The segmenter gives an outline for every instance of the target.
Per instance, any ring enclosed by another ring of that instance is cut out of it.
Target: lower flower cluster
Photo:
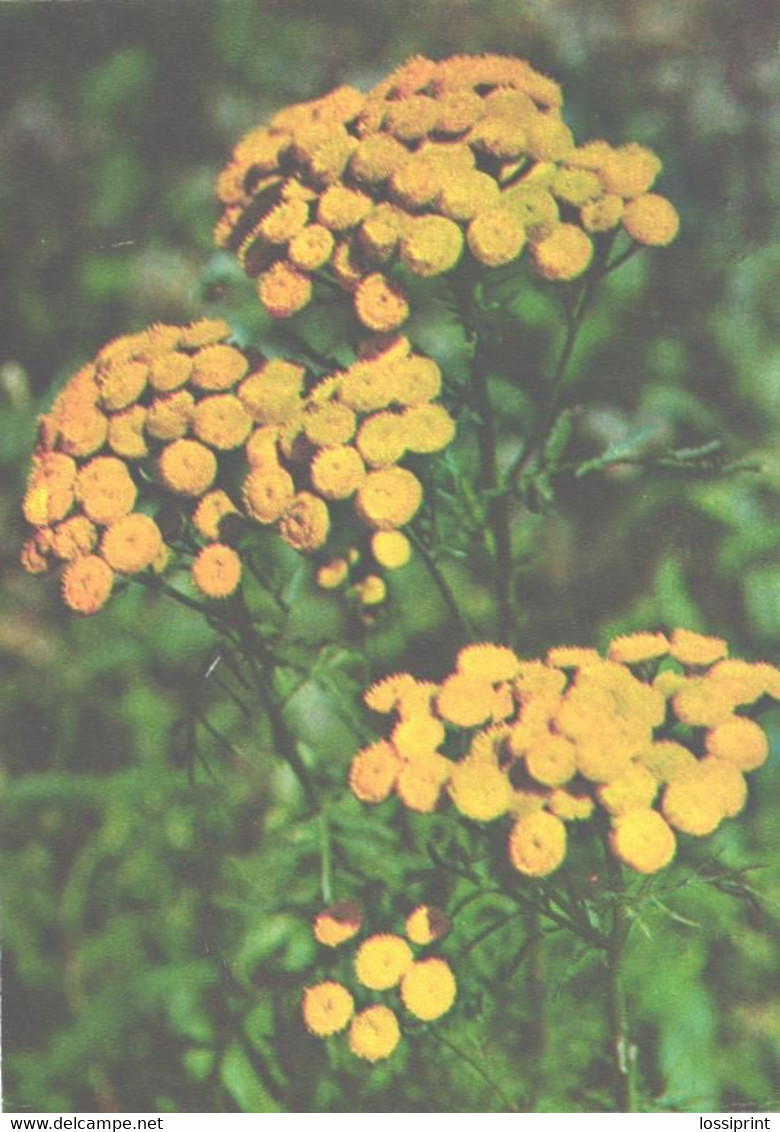
[[[455,671],[440,683],[420,681],[405,673],[392,675],[366,690],[365,703],[375,712],[396,717],[389,736],[359,750],[352,760],[349,779],[352,792],[363,802],[379,804],[394,794],[410,809],[429,814],[447,798],[465,818],[482,823],[511,818],[507,847],[509,860],[518,871],[534,878],[548,875],[561,865],[567,852],[567,823],[588,821],[600,811],[608,816],[610,850],[620,861],[640,873],[653,873],[668,864],[675,854],[678,833],[704,837],[744,807],[747,793],[744,775],[762,765],[769,754],[766,734],[750,715],[764,699],[780,699],[780,670],[772,665],[728,658],[726,642],[678,628],[672,634],[642,633],[614,638],[604,658],[595,649],[561,646],[550,649],[545,659],[520,660],[509,647],[485,643],[466,646],[458,655]]]
[[[374,341],[349,368],[308,383],[304,366],[239,349],[227,341],[231,330],[224,320],[202,320],[189,326],[153,325],[143,332],[113,340],[69,381],[40,422],[39,439],[23,505],[24,517],[35,530],[23,548],[22,563],[31,572],[44,572],[54,559],[65,563],[62,585],[65,604],[81,613],[94,613],[108,600],[116,577],[165,566],[172,554],[164,539],[185,535],[195,552],[191,579],[207,598],[227,598],[240,583],[242,564],[238,552],[224,540],[222,523],[230,514],[274,529],[296,552],[316,552],[328,540],[333,510],[348,500],[374,538],[376,562],[400,563],[409,547],[399,530],[413,518],[422,503],[423,488],[415,473],[401,462],[409,455],[424,455],[443,449],[454,437],[455,423],[438,400],[442,374],[433,360],[413,352],[407,338]]]
[[[323,1039],[348,1029],[349,1048],[354,1055],[370,1062],[377,1062],[390,1056],[401,1040],[401,1029],[396,1010],[385,1002],[372,1001],[358,1009],[355,995],[366,997],[366,992],[397,991],[401,1003],[410,1016],[429,1023],[444,1015],[453,1005],[457,991],[456,980],[446,959],[431,955],[416,959],[414,947],[427,947],[446,935],[451,924],[442,910],[430,905],[420,905],[406,918],[404,935],[382,933],[369,936],[361,942],[354,954],[350,977],[352,990],[341,981],[326,980],[305,988],[302,1001],[303,1020],[310,1033]],[[362,908],[357,902],[346,901],[324,910],[315,918],[314,935],[320,945],[335,949],[358,936],[363,926]]]

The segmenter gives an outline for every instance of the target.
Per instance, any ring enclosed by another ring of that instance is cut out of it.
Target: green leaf
[[[634,460],[643,454],[649,441],[658,434],[659,428],[658,424],[651,424],[643,427],[610,445],[600,456],[585,462],[578,467],[575,474],[578,478],[612,465],[618,463]]]
[[[228,1046],[223,1056],[220,1066],[220,1079],[241,1112],[257,1113],[281,1111],[258,1077],[240,1043],[234,1040]]]

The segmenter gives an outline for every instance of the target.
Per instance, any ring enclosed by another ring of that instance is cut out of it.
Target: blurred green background
[[[738,656],[780,661],[780,243],[777,239],[780,165],[779,13],[762,0],[434,0],[169,0],[79,3],[0,5],[3,94],[0,112],[0,243],[3,249],[0,357],[3,565],[0,611],[4,884],[4,1104],[11,1111],[488,1111],[500,1103],[482,1077],[429,1037],[382,1069],[328,1057],[297,1020],[296,993],[314,967],[308,921],[319,900],[317,823],[292,822],[298,799],[262,727],[247,728],[233,704],[203,683],[215,639],[197,619],[131,590],[90,621],[65,615],[54,582],[21,574],[19,504],[38,414],[64,380],[107,339],[153,322],[224,313],[246,339],[273,335],[231,259],[211,247],[213,178],[241,134],[282,105],[316,96],[345,81],[366,89],[406,57],[492,50],[520,55],[562,82],[575,136],[640,141],[657,149],[666,165],[659,186],[682,213],[682,235],[670,249],[642,255],[612,276],[576,353],[577,454],[593,457],[615,445],[697,446],[721,438],[730,457],[754,460],[762,470],[731,475],[624,468],[558,483],[557,506],[518,525],[520,638],[527,656],[558,642],[603,644],[613,631],[680,624],[729,637]],[[683,1110],[776,1108],[780,1087],[780,980],[776,939],[780,834],[779,725],[774,721],[774,760],[752,778],[749,808],[708,846],[728,866],[767,865],[749,876],[757,897],[741,902],[691,883],[672,898],[677,919],[661,912],[637,936],[628,973],[648,1105]],[[411,566],[393,581],[390,605],[373,628],[350,629],[349,652],[334,638],[290,709],[344,766],[359,738],[326,704],[334,682],[348,699],[368,677],[396,667],[441,675],[454,643],[437,598]],[[549,954],[548,1083],[535,1105],[551,1111],[600,1109],[604,1069],[594,1052],[603,1038],[591,967],[561,946]],[[463,1009],[451,1032],[474,1061],[511,1083],[534,1008],[495,984],[506,942],[498,932],[489,947],[467,952]],[[345,846],[359,842],[378,907],[399,911],[401,854],[389,865],[384,831],[347,804],[333,818]],[[505,346],[524,371],[549,365],[560,320],[550,291],[530,288],[521,314],[527,328]],[[523,399],[509,382],[495,382],[508,450],[522,421]],[[450,576],[478,621],[486,600],[476,574],[453,557]],[[340,617],[303,586],[300,620],[340,635]],[[195,718],[203,709],[234,745],[229,757]],[[196,768],[194,734],[210,769]]]

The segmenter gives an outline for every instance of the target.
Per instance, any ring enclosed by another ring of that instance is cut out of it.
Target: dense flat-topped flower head
[[[563,644],[549,649],[546,659],[520,659],[510,647],[484,642],[467,645],[457,654],[455,670],[436,683],[418,681],[407,672],[388,676],[366,690],[365,702],[372,710],[389,717],[386,737],[359,750],[353,760],[348,781],[354,794],[363,803],[380,804],[394,795],[410,809],[426,814],[450,803],[465,820],[482,824],[512,822],[506,842],[509,862],[526,877],[547,877],[563,864],[567,851],[567,823],[586,823],[598,815],[609,824],[609,847],[619,860],[641,874],[659,871],[675,857],[678,836],[706,837],[745,806],[745,774],[761,767],[768,756],[768,740],[762,727],[745,712],[766,698],[780,698],[780,683],[775,666],[726,658],[726,641],[679,629],[670,634],[639,632],[614,637],[605,659],[595,649]]]
[[[285,319],[310,303],[320,277],[352,291],[356,318],[369,330],[381,332],[403,325],[410,305],[397,272],[427,279],[455,271],[462,262],[488,271],[518,261],[529,246],[528,264],[543,280],[570,281],[587,271],[594,252],[593,238],[619,227],[638,244],[664,246],[675,238],[680,221],[672,204],[653,189],[663,164],[652,150],[634,141],[614,147],[602,139],[578,146],[564,117],[560,85],[522,60],[496,54],[455,56],[437,61],[415,56],[363,95],[351,88],[340,88],[325,97],[281,110],[266,127],[255,127],[235,147],[231,161],[219,175],[215,191],[224,209],[214,236],[218,245],[234,250],[249,275],[260,274],[257,293],[270,316]]]
[[[436,399],[441,391],[441,372],[434,361],[413,351],[408,340],[397,335],[377,338],[359,347],[354,364],[313,381],[302,365],[282,358],[266,358],[228,342],[231,332],[224,320],[203,320],[184,326],[160,325],[110,342],[68,382],[43,418],[21,510],[33,532],[23,545],[22,564],[33,574],[86,554],[104,560],[111,571],[126,575],[176,566],[182,546],[165,547],[156,515],[172,508],[197,545],[189,576],[200,596],[219,601],[234,592],[241,583],[241,556],[227,537],[237,522],[273,527],[292,550],[309,555],[324,547],[332,533],[332,504],[349,499],[363,527],[366,552],[371,544],[377,571],[398,569],[408,561],[412,547],[401,531],[423,503],[421,480],[401,463],[408,457],[436,453],[453,441],[456,422]],[[106,572],[94,564],[69,570],[62,592],[67,603],[78,612],[96,613],[111,592]],[[385,601],[387,590],[382,574],[362,572],[349,591],[366,610]]]

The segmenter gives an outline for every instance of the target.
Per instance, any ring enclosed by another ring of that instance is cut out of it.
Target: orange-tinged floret
[[[414,943],[424,946],[436,941],[448,933],[451,927],[451,920],[443,910],[436,906],[425,904],[420,904],[407,916],[405,923],[406,936]]]
[[[539,877],[549,875],[563,862],[566,852],[566,830],[562,821],[553,814],[543,811],[538,811],[522,817],[515,824],[510,835],[508,845],[509,860],[516,869],[528,876]]]
[[[593,245],[588,235],[575,224],[563,223],[556,226],[548,236],[533,245],[532,250],[533,262],[538,273],[545,279],[554,281],[575,279],[589,267],[593,254]]]
[[[361,455],[354,447],[347,445],[338,445],[333,447],[319,449],[312,460],[310,468],[312,483],[317,492],[327,499],[346,499],[353,495],[360,486],[367,473]]]
[[[103,408],[112,411],[120,410],[137,401],[146,386],[149,368],[145,362],[137,361],[129,361],[111,366],[98,372],[98,385],[100,389],[100,398]]]
[[[307,272],[314,271],[322,267],[330,260],[335,244],[334,239],[329,229],[320,224],[310,224],[305,227],[293,237],[288,246],[288,257],[293,266]]]
[[[259,522],[265,524],[276,522],[283,514],[294,498],[295,486],[291,476],[278,465],[274,468],[255,468],[245,479],[242,488],[242,498],[248,514]]]
[[[610,643],[607,656],[610,660],[629,665],[657,659],[668,654],[669,650],[669,641],[663,633],[636,633],[615,637]]]
[[[231,388],[248,372],[249,364],[243,353],[237,349],[228,345],[217,344],[204,347],[193,356],[191,382],[197,388],[210,391],[223,391]]]
[[[437,753],[428,753],[419,755],[411,761],[402,765],[397,778],[396,791],[406,806],[420,813],[432,813],[438,805],[442,790],[451,773],[453,764],[445,757]]]
[[[405,322],[409,314],[409,306],[407,298],[401,286],[378,272],[374,272],[362,279],[356,288],[354,298],[355,311],[360,322],[370,330],[382,332],[394,330]]]
[[[135,404],[120,412],[111,415],[108,424],[108,446],[116,454],[126,459],[138,460],[148,455],[149,451],[144,434],[147,412],[146,408],[139,404]]]
[[[664,197],[657,194],[647,194],[627,202],[621,218],[622,224],[627,233],[638,243],[650,246],[666,246],[674,240],[679,230],[680,222],[679,215],[673,204]]]
[[[220,394],[203,398],[195,405],[192,417],[192,428],[197,438],[210,447],[220,450],[230,450],[241,446],[246,440],[252,427],[252,419],[239,398],[231,394]]]
[[[708,666],[727,656],[728,648],[726,641],[720,638],[704,635],[682,628],[676,628],[671,636],[670,649],[671,656],[680,663],[688,667]]]
[[[161,392],[168,392],[180,388],[188,382],[192,374],[193,366],[193,360],[190,355],[182,352],[171,352],[158,355],[151,359],[148,366],[148,381],[153,388]]]
[[[43,451],[35,455],[22,506],[22,511],[27,522],[34,526],[41,526],[65,518],[74,503],[74,488],[77,472],[77,465],[74,459],[63,453]]]
[[[96,555],[89,554],[76,556],[67,564],[62,577],[62,594],[65,604],[74,611],[88,615],[96,613],[108,600],[113,586],[114,573],[109,564],[102,558]]]
[[[195,528],[202,537],[210,541],[218,541],[220,536],[220,527],[223,519],[228,515],[237,515],[238,511],[227,493],[219,489],[207,493],[201,497],[192,515],[192,521]]]
[[[132,510],[137,499],[137,489],[125,463],[117,457],[94,457],[79,469],[75,485],[75,494],[85,514],[95,523],[102,525],[114,522]]]
[[[467,231],[467,239],[469,250],[478,261],[489,267],[497,267],[510,263],[520,255],[526,243],[526,229],[516,211],[508,207],[500,206],[479,212],[470,222]]]
[[[258,283],[258,295],[264,307],[273,318],[289,318],[307,306],[311,299],[312,293],[311,279],[306,273],[286,262],[280,260],[260,276]]]
[[[159,528],[152,518],[142,513],[131,513],[110,524],[104,533],[101,545],[101,553],[112,569],[120,573],[132,574],[144,570],[154,562],[163,547],[162,535]]]
[[[168,445],[161,452],[158,463],[160,477],[166,487],[178,494],[194,497],[200,496],[213,484],[217,471],[217,460],[211,449],[197,440],[179,439]]]
[[[292,548],[302,553],[308,553],[317,549],[325,543],[330,529],[330,517],[327,505],[321,498],[309,492],[299,492],[290,502],[280,519],[279,534]]]
[[[360,801],[376,804],[386,800],[393,791],[400,766],[400,761],[392,745],[384,740],[360,749],[353,758],[349,774],[349,784],[352,791]]]
[[[376,530],[391,530],[403,526],[413,518],[422,503],[422,486],[412,471],[396,466],[369,472],[357,493],[357,510],[369,526]]]
[[[330,947],[336,947],[355,937],[361,929],[363,920],[363,910],[361,904],[354,900],[345,900],[331,905],[317,914],[313,926],[313,934],[318,943]]]
[[[97,531],[95,525],[84,515],[75,515],[61,522],[54,528],[51,538],[51,551],[57,557],[66,560],[72,559],[78,555],[89,553],[94,549],[97,542]]]
[[[214,542],[201,549],[192,564],[192,578],[198,590],[207,597],[219,599],[229,597],[237,588],[241,579],[242,567],[240,557],[234,549],[222,543]]]

